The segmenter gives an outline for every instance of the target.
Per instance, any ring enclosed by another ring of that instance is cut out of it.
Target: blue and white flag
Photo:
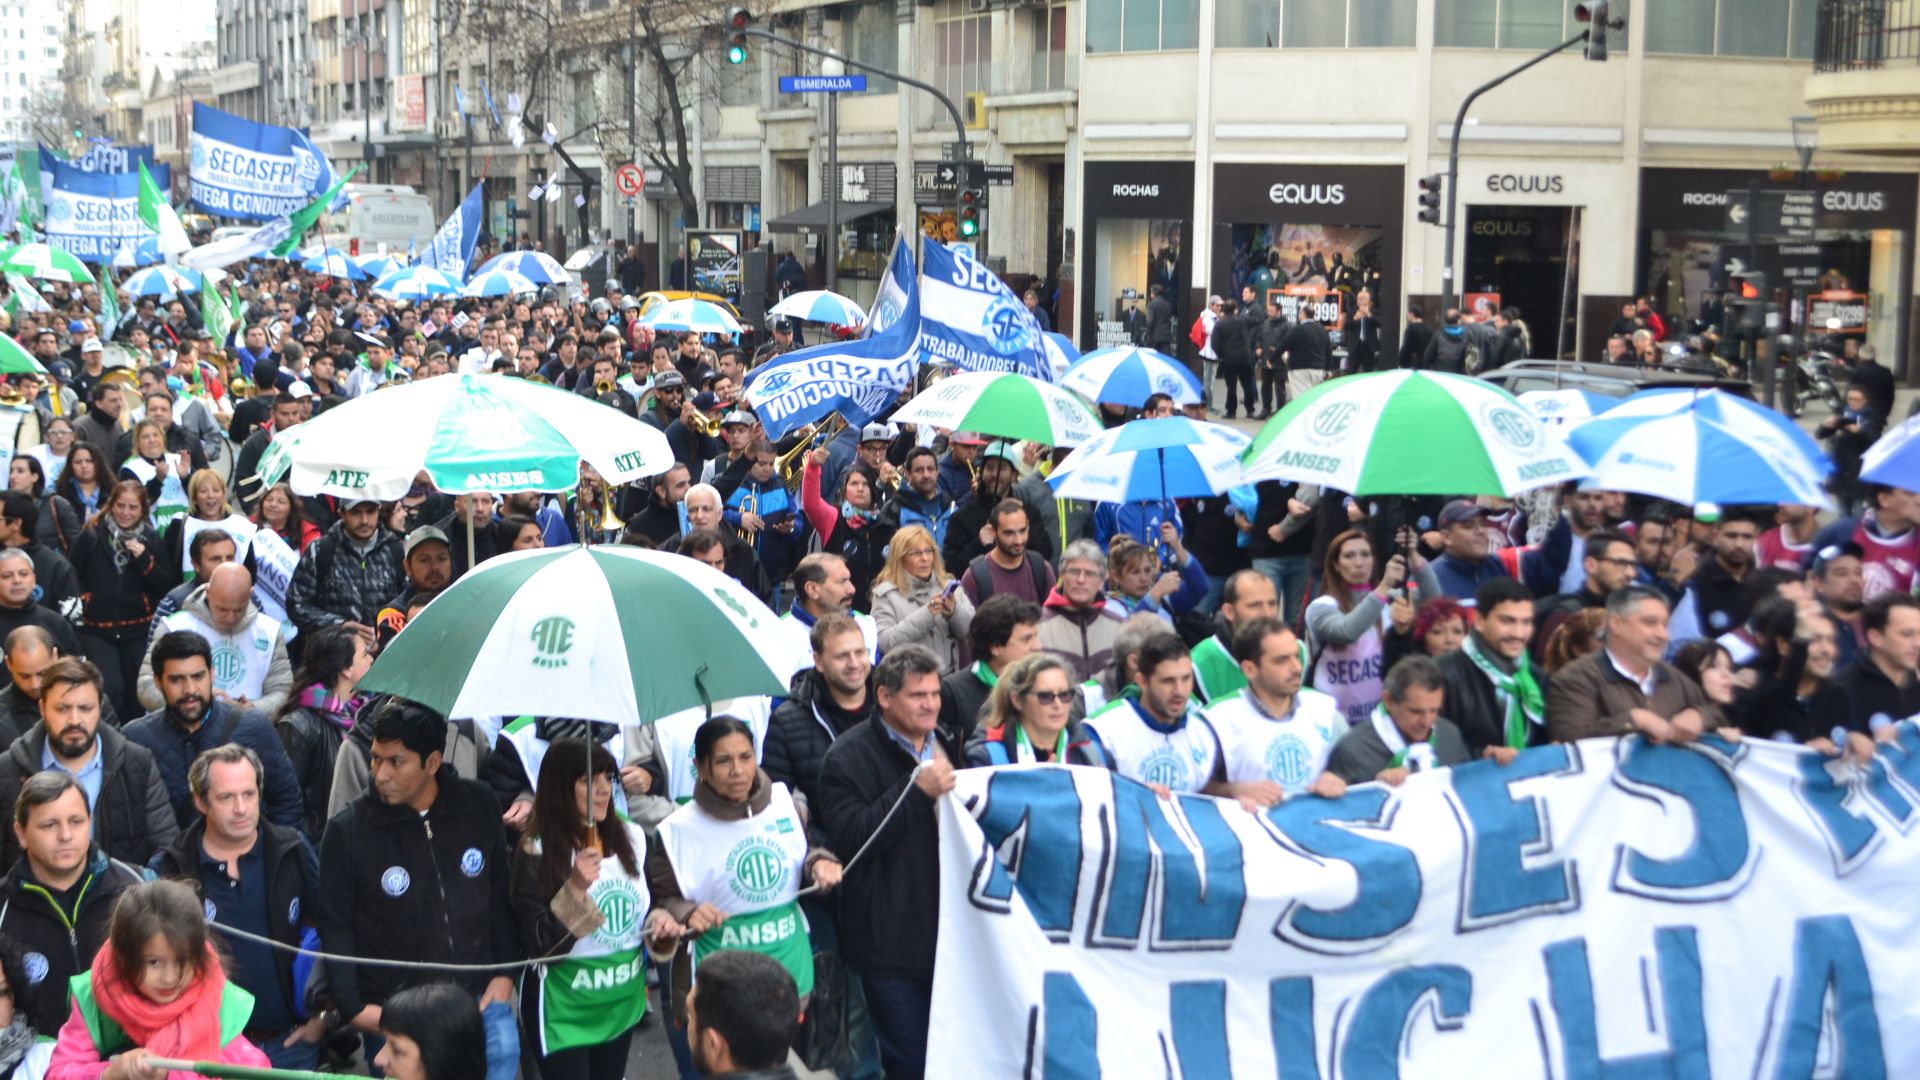
[[[61,161],[43,157],[41,166],[49,178],[46,206],[47,242],[86,262],[106,263],[130,240],[137,243],[148,231],[138,215],[138,174],[87,172]],[[164,166],[155,166],[155,184],[169,183],[169,170]]]
[[[326,159],[305,135],[290,128],[255,123],[196,101],[191,138],[191,201],[209,213],[245,220],[265,221],[297,212],[332,186],[335,174]]]
[[[888,330],[904,313],[915,290],[916,271],[911,251],[907,245],[897,238],[886,271],[881,280],[863,327],[862,337],[875,336]]]
[[[1052,369],[1045,352],[1042,331],[1034,317],[996,274],[964,251],[930,241],[923,245],[921,285],[920,359],[929,363],[944,363],[965,370],[1019,373],[1051,382]]]
[[[918,364],[918,329],[921,320],[919,294],[910,250],[898,238],[875,310],[876,319],[884,305],[896,305],[886,328],[850,342],[834,342],[791,352],[760,368],[748,378],[746,398],[770,438],[777,439],[836,410],[852,425],[862,425],[887,408],[911,381]],[[895,284],[899,299],[887,300],[888,282]]]
[[[464,282],[482,225],[482,185],[477,184],[442,225],[417,260],[417,264],[432,267]]]
[[[137,173],[138,164],[144,162],[151,172],[156,166],[154,149],[151,145],[129,146],[119,146],[95,144],[89,147],[86,153],[70,159],[66,163],[74,168],[87,172],[114,173]],[[43,149],[42,160],[48,156]]]
[[[466,117],[469,113],[467,100],[459,84],[456,82],[453,86],[456,106],[456,110],[462,117]]]
[[[495,105],[491,95],[490,87],[483,79],[482,86],[483,96],[489,112],[492,117],[495,126],[501,126],[500,114]]]

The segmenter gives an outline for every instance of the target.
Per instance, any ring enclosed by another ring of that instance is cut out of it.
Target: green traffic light
[[[736,44],[729,47],[727,55],[728,63],[737,65],[745,63],[747,56],[747,48],[743,45]]]
[[[959,225],[959,231],[963,237],[972,237],[978,234],[978,222],[970,217],[962,219]]]

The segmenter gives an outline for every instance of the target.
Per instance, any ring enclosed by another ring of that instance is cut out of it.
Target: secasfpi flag
[[[86,262],[108,262],[128,238],[137,242],[146,232],[139,216],[139,178],[138,174],[85,172],[60,161],[43,159],[42,167],[52,177],[47,196],[45,228],[49,245],[63,249]],[[156,167],[155,183],[165,183],[170,171],[164,165]]]
[[[477,183],[436,233],[427,247],[419,256],[418,263],[444,272],[463,282],[482,228],[482,185]]]
[[[1042,332],[1035,318],[999,277],[965,251],[928,240],[922,247],[920,357],[923,362],[950,364],[962,370],[1016,372],[1051,382],[1052,370],[1045,353]]]
[[[1100,1077],[1879,1078],[1916,1076],[1920,1053],[1920,732],[1906,720],[1864,769],[1795,744],[1709,737],[1692,746],[1653,745],[1638,736],[1531,747],[1505,767],[1488,760],[1411,775],[1402,786],[1354,785],[1337,801],[1301,795],[1254,814],[1232,800],[1183,795],[1168,798],[1099,768],[1046,765],[963,770],[939,804],[940,896],[932,1014],[967,1021],[932,1025],[928,1077]],[[1267,756],[1269,771],[1301,764],[1305,752]]]
[[[747,382],[746,398],[770,438],[779,438],[836,410],[852,425],[864,424],[885,409],[911,381],[918,364],[919,297],[911,254],[903,240],[897,238],[876,306],[876,315],[883,302],[899,306],[885,329],[849,342],[833,342],[788,353],[754,371]],[[886,300],[890,287],[899,300]]]
[[[112,173],[133,173],[142,163],[150,168],[157,165],[152,145],[122,146],[95,144],[89,147],[86,153],[67,159],[67,164],[82,171]]]
[[[295,213],[331,186],[335,179],[331,166],[304,134],[290,128],[258,124],[198,102],[194,103],[190,176],[192,201],[208,213],[245,220],[263,221]]]

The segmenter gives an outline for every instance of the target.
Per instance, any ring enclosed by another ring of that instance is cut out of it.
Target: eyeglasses
[[[1067,703],[1076,691],[1071,690],[1061,691],[1035,691],[1029,692],[1029,696],[1037,702],[1044,705],[1053,705]]]
[[[932,556],[937,552],[932,548],[920,548],[906,551],[904,556],[911,558],[927,556]]]

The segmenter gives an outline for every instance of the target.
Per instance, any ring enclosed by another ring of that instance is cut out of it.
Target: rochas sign
[[[1321,184],[1277,183],[1270,186],[1268,193],[1270,201],[1277,205],[1342,205],[1345,201],[1345,184]]]
[[[1117,183],[1112,186],[1112,194],[1116,197],[1159,197],[1160,191],[1158,184],[1137,184]]]

